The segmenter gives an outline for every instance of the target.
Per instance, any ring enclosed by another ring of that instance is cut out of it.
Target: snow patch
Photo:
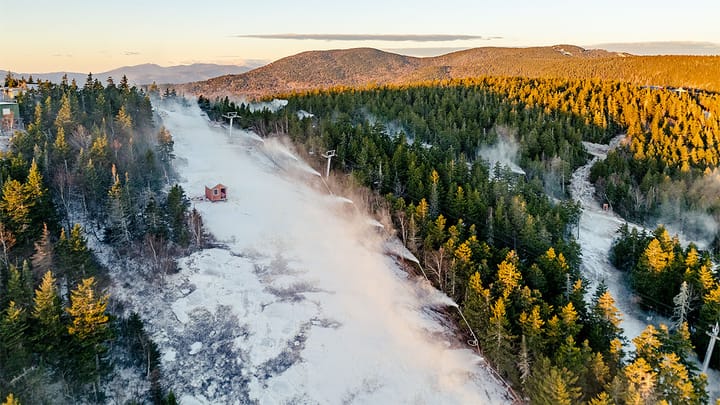
[[[274,113],[285,107],[288,103],[288,100],[280,99],[272,99],[274,100],[263,102],[252,102],[247,105],[251,112],[259,111],[268,110]]]
[[[194,342],[190,347],[190,349],[189,354],[192,355],[199,353],[202,349],[203,346],[202,342]]]

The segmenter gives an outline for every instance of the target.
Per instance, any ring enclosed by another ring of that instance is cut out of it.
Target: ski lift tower
[[[332,157],[336,156],[336,151],[334,150],[330,150],[328,151],[322,155],[322,157],[328,159],[327,164],[326,175],[326,179],[327,177],[328,179],[330,170],[331,162]]]
[[[230,120],[229,134],[230,138],[232,136],[233,120],[235,118],[238,116],[236,111],[231,111],[221,116]]]

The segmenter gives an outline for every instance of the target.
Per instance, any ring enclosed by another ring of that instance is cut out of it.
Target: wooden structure
[[[217,184],[217,185],[211,188],[205,187],[205,195],[206,199],[213,202],[218,201],[224,201],[227,199],[226,190],[226,186],[221,184]]]
[[[18,104],[14,102],[0,102],[0,132],[7,131],[13,132],[12,131],[14,128],[16,118],[19,117],[19,111]]]

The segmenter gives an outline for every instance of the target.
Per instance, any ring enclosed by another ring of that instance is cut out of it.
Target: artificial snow
[[[667,320],[648,316],[637,304],[637,299],[629,288],[623,273],[615,268],[609,261],[610,248],[619,228],[627,222],[612,211],[605,211],[594,197],[595,189],[589,180],[590,169],[598,159],[604,159],[609,149],[619,143],[622,137],[616,137],[609,146],[584,142],[585,149],[595,157],[584,166],[577,169],[573,174],[571,181],[571,192],[574,198],[580,201],[582,209],[577,235],[582,253],[582,261],[581,268],[582,274],[590,281],[589,290],[590,296],[600,282],[604,282],[616,302],[616,306],[623,314],[621,325],[629,341],[638,336],[646,327],[650,323],[657,325],[661,320],[667,324]],[[642,229],[639,225],[627,224],[631,227]]]
[[[160,349],[164,377],[183,404],[234,403],[283,404],[337,404],[342,403],[495,404],[512,402],[509,392],[471,347],[457,340],[450,322],[437,309],[455,310],[453,302],[429,284],[402,271],[396,260],[418,261],[409,251],[395,248],[387,255],[388,245],[371,218],[356,208],[338,209],[338,197],[330,197],[322,178],[279,139],[257,140],[257,135],[243,131],[230,131],[210,127],[197,108],[159,108],[175,141],[176,169],[182,179],[180,184],[190,197],[201,196],[205,185],[221,183],[227,186],[227,202],[193,202],[217,242],[216,247],[203,250],[179,260],[179,273],[167,277],[162,289],[142,283],[116,282],[119,296],[143,296],[143,300],[128,300],[140,314]]]

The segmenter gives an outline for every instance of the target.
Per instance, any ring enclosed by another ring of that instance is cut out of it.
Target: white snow
[[[288,104],[288,100],[280,99],[274,99],[267,102],[253,102],[248,104],[249,109],[253,112],[265,110],[266,109],[272,112],[276,112],[284,107]]]
[[[583,274],[590,282],[589,290],[590,296],[600,282],[604,281],[613,297],[616,301],[616,305],[623,314],[623,319],[621,325],[627,338],[631,340],[640,334],[649,323],[658,324],[655,320],[649,319],[637,304],[637,300],[624,279],[624,274],[615,268],[609,261],[609,253],[612,242],[616,235],[617,231],[626,221],[611,211],[604,211],[594,196],[594,187],[589,180],[589,173],[591,168],[598,159],[604,159],[611,146],[584,142],[587,151],[595,157],[587,164],[577,169],[573,174],[571,181],[571,192],[574,198],[581,202],[583,212],[580,219],[578,239],[582,252],[582,261],[581,270]],[[623,137],[616,137],[611,145],[616,145]],[[643,228],[637,225],[629,224],[630,227]]]
[[[190,349],[189,354],[193,355],[198,353],[201,351],[203,346],[202,342],[197,341],[199,342],[194,342],[190,347]]]
[[[611,141],[609,145],[605,145],[583,142],[586,149],[594,158],[587,164],[577,169],[573,174],[571,181],[571,191],[573,198],[580,201],[583,211],[581,217],[577,236],[582,252],[581,272],[591,283],[588,290],[590,297],[601,281],[604,281],[609,291],[615,300],[617,308],[622,312],[622,327],[630,345],[626,349],[635,350],[630,341],[641,333],[648,324],[658,325],[662,323],[669,324],[668,319],[655,315],[649,315],[639,307],[637,297],[629,288],[623,273],[615,268],[609,261],[609,252],[613,240],[617,235],[617,231],[625,222],[632,228],[644,229],[643,227],[626,221],[611,211],[604,211],[594,197],[594,187],[589,180],[590,169],[595,162],[606,157],[609,150],[615,147],[623,140],[625,136],[618,136]],[[720,398],[720,372],[710,369],[708,373],[708,390],[711,400]],[[692,359],[699,366],[697,359]]]
[[[315,115],[311,113],[304,110],[298,110],[297,113],[297,117],[302,120],[302,119],[315,117],[313,116]]]
[[[189,196],[202,194],[205,185],[221,183],[227,186],[228,202],[195,204],[208,228],[220,245],[179,260],[180,272],[167,278],[163,292],[143,293],[146,299],[132,301],[161,349],[164,374],[183,404],[238,403],[257,401],[262,404],[416,403],[421,404],[491,404],[511,402],[509,392],[489,371],[482,358],[463,342],[457,342],[448,320],[435,309],[451,308],[455,303],[420,279],[408,276],[395,261],[404,257],[417,262],[410,252],[400,251],[394,259],[383,252],[388,249],[382,234],[367,224],[372,219],[356,210],[335,209],[342,197],[329,197],[320,177],[285,144],[272,139],[260,144],[249,137],[209,127],[196,107],[186,110],[176,107],[174,111],[165,110],[164,123],[174,138],[181,185]],[[153,289],[125,283],[118,289]]]

